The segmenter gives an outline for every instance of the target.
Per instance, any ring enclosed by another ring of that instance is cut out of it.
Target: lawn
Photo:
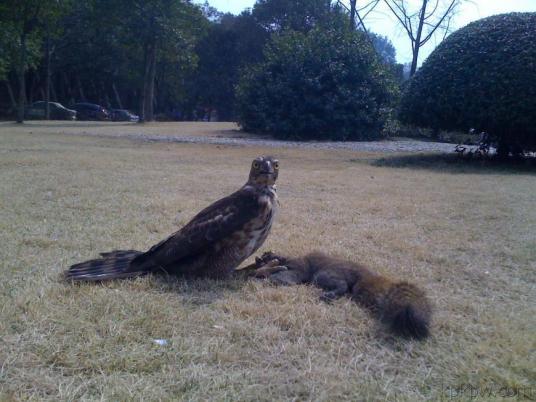
[[[517,392],[516,397],[536,398],[536,273],[536,176],[533,171],[477,166],[460,166],[430,157],[385,155],[338,151],[215,146],[134,141],[130,139],[87,136],[75,122],[56,131],[51,125],[41,132],[0,124],[0,399],[69,400],[92,399],[115,400],[407,400],[470,399],[470,391],[485,401]],[[62,282],[59,274],[71,264],[114,248],[146,249],[187,222],[200,209],[244,184],[252,158],[265,153],[275,154],[281,161],[278,189],[282,207],[272,233],[262,249],[295,255],[316,249],[360,261],[385,274],[415,282],[425,288],[435,307],[431,338],[423,343],[393,338],[364,311],[346,298],[329,305],[318,300],[319,290],[309,286],[278,288],[259,281],[191,281],[151,277],[100,284],[74,285]],[[148,126],[152,131],[181,131],[181,124]],[[109,125],[99,126],[103,134],[139,126]]]

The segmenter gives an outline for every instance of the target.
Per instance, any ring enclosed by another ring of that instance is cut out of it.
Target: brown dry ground
[[[50,133],[27,134],[7,125],[0,128],[0,399],[67,400],[404,400],[470,399],[455,389],[465,383],[479,388],[479,400],[499,399],[505,389],[536,399],[535,345],[536,175],[529,171],[449,164],[435,157],[380,155],[293,149],[268,149],[282,160],[279,188],[282,209],[272,233],[263,249],[296,255],[316,248],[363,262],[385,274],[417,282],[425,288],[436,306],[432,336],[426,343],[392,338],[365,312],[346,298],[329,305],[318,301],[319,290],[306,286],[279,288],[256,281],[185,281],[151,277],[103,284],[74,285],[60,281],[60,273],[72,263],[96,256],[97,252],[118,248],[146,249],[188,221],[200,208],[238,188],[246,180],[251,158],[268,150],[248,147],[151,143]],[[168,345],[157,345],[154,339],[167,339]]]

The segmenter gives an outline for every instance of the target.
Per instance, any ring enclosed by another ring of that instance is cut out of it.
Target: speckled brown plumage
[[[97,281],[137,276],[151,272],[164,272],[175,275],[220,278],[226,277],[241,263],[259,248],[265,241],[270,231],[278,205],[275,185],[279,170],[279,162],[272,157],[258,157],[252,163],[249,178],[246,184],[234,193],[217,201],[197,214],[189,223],[166,239],[144,252],[133,250],[118,250],[101,254],[101,258],[73,265],[64,273],[67,279],[78,281]]]

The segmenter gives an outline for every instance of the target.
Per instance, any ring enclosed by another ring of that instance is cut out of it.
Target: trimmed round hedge
[[[307,33],[288,31],[274,37],[265,50],[265,61],[247,69],[243,74],[237,89],[238,123],[247,131],[270,134],[278,138],[299,140],[318,139],[345,140],[362,140],[379,138],[392,101],[396,98],[397,88],[390,74],[381,63],[370,42],[364,34],[348,30],[316,28]]]
[[[536,150],[536,13],[509,13],[490,17],[476,21],[453,33],[437,47],[410,81],[402,97],[400,108],[400,118],[403,123],[443,130],[468,130],[472,128],[486,132],[498,143],[500,154],[517,153]]]

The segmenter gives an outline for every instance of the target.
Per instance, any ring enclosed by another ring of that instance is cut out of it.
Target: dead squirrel
[[[360,264],[329,256],[319,252],[314,252],[299,258],[288,258],[268,252],[256,259],[254,276],[260,278],[267,278],[276,284],[287,285],[311,283],[323,289],[322,299],[326,301],[334,300],[345,294],[350,294],[352,299],[370,310],[397,335],[419,339],[428,337],[432,311],[431,305],[424,291],[413,284],[403,281],[395,281],[374,272]]]

